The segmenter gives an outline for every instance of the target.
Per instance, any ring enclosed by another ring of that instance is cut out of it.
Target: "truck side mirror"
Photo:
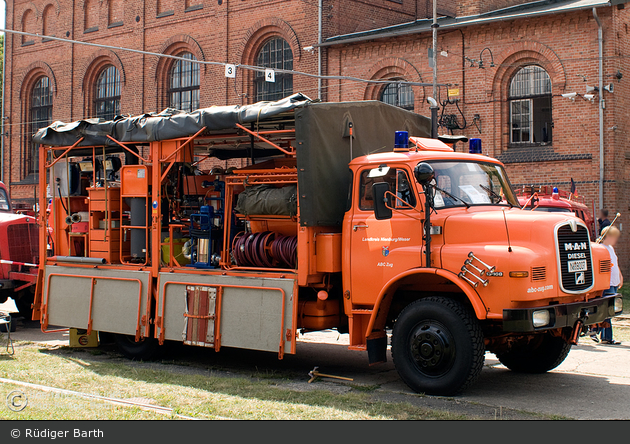
[[[385,182],[381,182],[372,184],[372,192],[374,203],[374,213],[377,220],[384,220],[392,218],[392,208],[387,206],[388,199],[385,194],[389,192],[389,184]]]

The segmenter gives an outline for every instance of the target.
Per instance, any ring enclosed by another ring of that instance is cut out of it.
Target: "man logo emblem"
[[[585,282],[585,276],[584,272],[577,272],[579,273],[575,273],[575,284],[578,285],[583,285]]]
[[[389,247],[387,246],[383,246],[382,249],[382,254],[385,258],[386,257],[388,256],[390,252],[389,251]]]

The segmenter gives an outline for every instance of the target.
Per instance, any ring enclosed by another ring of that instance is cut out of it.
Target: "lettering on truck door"
[[[354,190],[358,198],[358,204],[353,210],[351,241],[351,287],[353,304],[373,304],[383,285],[395,276],[404,271],[421,265],[422,225],[420,220],[423,215],[416,210],[419,200],[415,192],[415,188],[410,180],[410,172],[404,169],[382,165],[378,168],[370,167],[360,170],[358,176],[359,184]],[[380,182],[388,182],[390,191],[388,204],[393,210],[391,219],[379,220],[375,219],[372,186]]]

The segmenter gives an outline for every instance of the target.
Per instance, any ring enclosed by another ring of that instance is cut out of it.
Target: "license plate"
[[[568,272],[575,272],[586,271],[587,269],[587,260],[577,260],[575,261],[570,261],[566,264],[568,264]]]

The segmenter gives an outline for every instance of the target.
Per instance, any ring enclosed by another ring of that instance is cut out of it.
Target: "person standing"
[[[611,222],[608,218],[608,214],[609,214],[607,209],[600,209],[598,219],[599,230],[598,231],[599,235],[601,235],[603,231],[606,227],[610,226]]]
[[[603,237],[602,244],[608,249],[611,259],[612,266],[611,271],[610,288],[604,291],[603,295],[616,294],[623,284],[623,277],[618,265],[618,258],[615,252],[614,248],[620,236],[620,231],[614,226],[607,226],[602,232]],[[603,344],[618,345],[621,343],[614,340],[611,320],[610,318],[605,320],[599,330],[601,333],[601,341]]]

